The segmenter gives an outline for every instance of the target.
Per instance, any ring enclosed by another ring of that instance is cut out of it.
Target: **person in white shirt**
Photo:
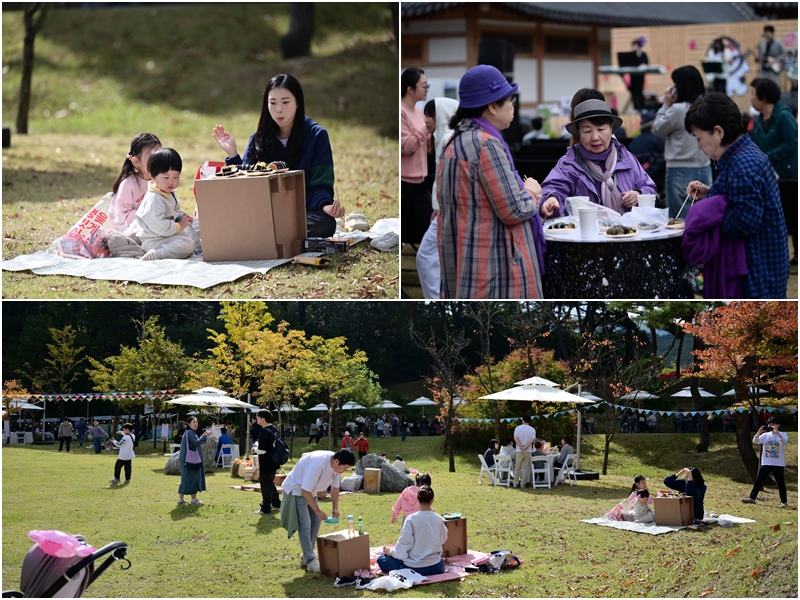
[[[771,472],[778,486],[781,504],[781,508],[788,508],[787,492],[784,477],[785,462],[784,447],[788,442],[788,434],[779,431],[780,424],[774,417],[770,417],[767,424],[773,431],[765,433],[764,426],[760,427],[753,439],[753,443],[762,445],[761,465],[749,497],[744,498],[741,502],[754,504],[758,493],[769,475]]]
[[[532,419],[527,415],[522,417],[523,423],[515,428],[514,434],[514,438],[516,445],[516,451],[514,475],[515,479],[515,487],[524,487],[531,482],[532,471],[531,460],[531,449],[536,439],[536,431],[530,424]]]
[[[393,548],[383,546],[383,554],[378,555],[377,564],[384,573],[409,567],[423,576],[441,574],[445,572],[445,563],[442,557],[443,545],[447,540],[448,534],[444,521],[432,508],[434,493],[430,486],[424,485],[418,490],[419,511],[408,516],[403,523],[400,538]]]
[[[332,516],[338,518],[340,514],[338,508],[340,475],[355,464],[355,458],[351,451],[343,449],[335,453],[328,451],[316,451],[303,455],[282,484],[283,498],[281,505],[281,526],[286,529],[290,536],[296,530],[298,534],[303,556],[300,563],[312,572],[320,572],[319,560],[314,551],[321,522],[329,517],[320,509],[317,500],[317,493],[331,488]]]
[[[118,442],[114,441],[114,446],[120,449],[118,459],[115,464],[114,471],[114,477],[109,481],[112,483],[120,483],[120,477],[123,466],[125,470],[125,484],[130,483],[132,470],[132,460],[136,457],[133,449],[134,445],[133,425],[130,423],[125,423],[122,427],[123,438]]]
[[[407,464],[405,463],[400,455],[396,455],[396,459],[394,463],[393,462],[393,467],[397,469],[408,475],[409,471]]]

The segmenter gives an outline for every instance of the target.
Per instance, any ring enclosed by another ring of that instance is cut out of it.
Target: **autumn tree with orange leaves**
[[[700,361],[700,376],[733,382],[735,393],[735,408],[747,407],[750,411],[735,412],[737,447],[750,477],[755,480],[758,469],[758,458],[752,448],[749,412],[756,416],[761,401],[756,394],[748,395],[748,386],[771,386],[776,397],[797,396],[798,308],[796,303],[780,302],[736,302],[703,312],[694,324],[684,324],[685,331],[702,339],[707,348],[693,352]]]

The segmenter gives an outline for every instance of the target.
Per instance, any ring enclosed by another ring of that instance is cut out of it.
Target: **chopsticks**
[[[691,196],[692,198],[692,204],[690,205],[690,209],[692,207],[696,199],[697,194],[697,190],[693,190],[695,191],[691,194],[687,194],[687,196],[679,211],[676,216],[676,220],[679,217],[686,203],[689,199]]]

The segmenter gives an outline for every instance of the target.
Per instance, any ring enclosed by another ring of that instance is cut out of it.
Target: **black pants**
[[[368,454],[367,452],[363,452],[359,451],[359,460],[361,459]]]
[[[415,184],[401,181],[401,239],[402,243],[419,244],[423,236],[429,227],[431,216],[433,212],[429,185],[425,182]]]
[[[787,492],[784,477],[784,467],[767,465],[762,465],[759,469],[756,480],[750,494],[750,499],[755,499],[758,493],[770,472],[771,472],[778,486],[781,503],[787,503]]]
[[[635,109],[640,112],[643,110],[644,102],[643,94],[644,82],[644,76],[638,75],[631,75],[630,80],[630,91],[634,108]]]
[[[131,481],[132,463],[132,459],[126,460],[118,459],[115,464],[114,471],[114,479],[120,479],[120,474],[124,465],[125,475],[125,481]]]
[[[273,507],[280,510],[281,505],[280,498],[274,483],[275,471],[268,472],[260,471],[260,480],[262,499],[260,507],[262,512],[269,513]]]
[[[72,438],[71,436],[63,436],[59,438],[60,440],[59,451],[62,451],[65,441],[66,443],[66,451],[70,453],[70,449]]]
[[[334,235],[336,228],[336,223],[335,219],[323,211],[311,211],[306,214],[307,226],[307,237],[329,237]]]
[[[727,79],[718,79],[713,80],[713,91],[721,93],[726,94],[727,86]]]

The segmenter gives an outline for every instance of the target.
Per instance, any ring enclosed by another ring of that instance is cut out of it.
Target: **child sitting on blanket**
[[[632,521],[635,523],[652,523],[655,521],[654,517],[654,513],[648,503],[650,497],[648,489],[641,489],[637,491],[637,500],[635,501],[631,510],[625,512],[623,515],[625,521]]]
[[[628,510],[633,510],[635,504],[639,497],[637,492],[640,490],[648,490],[646,478],[641,475],[634,477],[634,482],[632,486],[630,495],[627,502],[628,506]],[[653,506],[654,502],[653,497],[648,495],[648,505]]]
[[[155,152],[149,157],[148,168],[151,179],[148,185],[148,191],[136,213],[135,222],[129,229],[128,233],[135,233],[141,240],[145,253],[141,260],[184,259],[192,255],[195,249],[195,243],[187,229],[193,221],[192,217],[181,211],[174,191],[179,185],[182,163],[180,155],[174,149],[166,148]]]
[[[112,186],[114,196],[109,209],[109,218],[112,228],[116,231],[125,231],[135,219],[136,213],[148,189],[148,182],[151,177],[147,167],[150,155],[161,148],[160,140],[154,135],[150,133],[141,133],[134,137],[119,176]]]

